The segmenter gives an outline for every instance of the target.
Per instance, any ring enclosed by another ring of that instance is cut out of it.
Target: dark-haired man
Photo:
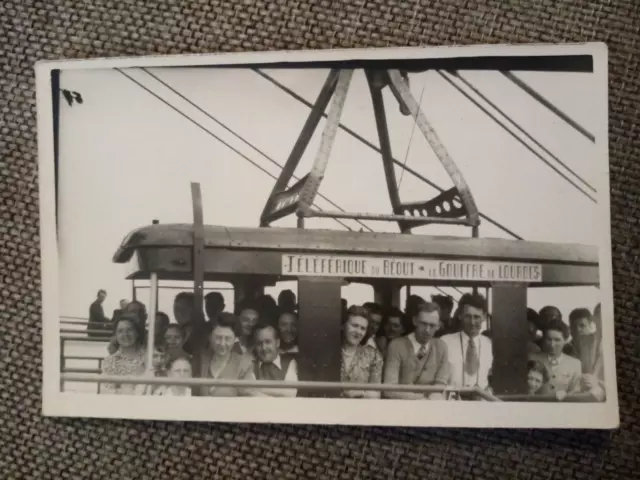
[[[208,321],[208,329],[213,331],[213,327],[218,323],[219,315],[223,312],[225,307],[225,303],[223,295],[220,292],[215,291],[207,293],[204,299],[205,311]]]
[[[235,329],[237,338],[233,350],[240,354],[252,354],[253,342],[253,333],[259,321],[260,316],[258,307],[251,304],[245,304],[238,309],[237,323]]]
[[[443,325],[441,329],[436,334],[437,338],[451,333],[455,333],[459,331],[458,325],[456,325],[454,319],[452,318],[453,304],[453,300],[451,296],[445,295],[432,295],[432,301],[438,305],[440,310],[440,318]]]
[[[376,342],[376,337],[379,331],[383,318],[383,309],[379,304],[372,302],[368,302],[363,305],[368,312],[368,318],[367,331],[362,343],[363,345],[367,345],[377,350],[379,350],[378,344]]]
[[[423,303],[418,307],[413,319],[414,331],[408,335],[393,339],[387,349],[384,370],[384,384],[391,384],[446,385],[449,377],[449,365],[446,344],[440,339],[434,337],[435,332],[441,327],[438,305],[431,303]],[[432,399],[443,398],[442,393],[396,392],[383,392],[383,396],[387,398],[404,399]]]
[[[103,307],[103,303],[107,295],[107,291],[102,289],[98,291],[96,299],[90,306],[89,311],[89,318],[87,328],[89,332],[88,337],[96,337],[101,335],[98,332],[102,330],[107,331],[110,329],[110,319],[105,316]]]
[[[254,371],[256,379],[261,380],[297,382],[298,378],[296,361],[291,355],[281,355],[279,351],[280,343],[278,332],[272,325],[258,325],[254,331],[254,348],[256,359],[254,363]],[[275,397],[295,397],[297,393],[297,389],[293,388],[260,388],[255,390],[256,393],[266,396]]]
[[[492,341],[481,333],[487,317],[486,301],[481,294],[469,294],[462,297],[458,306],[463,331],[442,336],[441,339],[446,343],[451,371],[450,384],[461,387],[479,387],[486,390],[489,386],[489,378],[493,362]]]

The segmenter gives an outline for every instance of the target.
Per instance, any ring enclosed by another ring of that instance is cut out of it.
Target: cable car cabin
[[[491,328],[494,357],[491,382],[495,394],[526,394],[528,326],[526,316],[528,288],[571,286],[599,286],[598,253],[596,247],[582,245],[541,243],[516,240],[473,238],[281,228],[236,228],[183,224],[155,224],[133,231],[113,256],[116,263],[133,262],[135,269],[128,279],[151,279],[151,308],[157,297],[158,282],[164,280],[193,280],[199,311],[202,312],[202,285],[204,281],[223,281],[233,284],[236,302],[261,294],[264,288],[278,281],[293,280],[298,282],[299,314],[299,381],[340,382],[341,342],[341,287],[351,282],[365,283],[373,287],[377,301],[384,306],[399,306],[402,286],[489,287],[491,298]],[[307,396],[336,396],[336,392],[314,390],[298,393]]]

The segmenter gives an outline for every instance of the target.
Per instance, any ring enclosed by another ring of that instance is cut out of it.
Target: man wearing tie
[[[451,372],[450,385],[465,387],[479,387],[486,390],[489,386],[489,378],[493,360],[492,344],[490,339],[481,334],[487,313],[486,301],[482,295],[478,294],[464,295],[460,301],[459,308],[463,331],[449,334],[440,337],[447,345]]]
[[[278,332],[272,325],[259,325],[254,332],[254,345],[256,357],[254,364],[254,372],[257,380],[264,380],[298,382],[297,367],[296,362],[292,355],[281,355],[279,351],[280,343]],[[293,388],[260,388],[255,390],[255,396],[286,397],[295,397],[297,393],[297,389]]]
[[[393,339],[390,343],[387,350],[384,372],[384,384],[446,385],[449,377],[449,365],[446,345],[441,339],[433,337],[441,326],[439,307],[434,303],[429,302],[421,304],[413,318],[414,331],[408,335]],[[441,393],[395,392],[383,392],[384,398],[403,399],[440,399],[444,398]]]

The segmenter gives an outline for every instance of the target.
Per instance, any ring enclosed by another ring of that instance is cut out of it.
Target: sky
[[[255,226],[275,180],[116,70],[63,70],[60,87],[82,93],[83,103],[70,106],[63,100],[60,108],[59,237],[61,316],[85,317],[98,289],[109,291],[104,310],[110,314],[121,298],[132,299],[126,266],[112,263],[112,256],[127,233],[156,219],[163,223],[188,223],[192,221],[190,181],[201,182],[205,223],[229,226]],[[592,244],[598,243],[597,206],[517,142],[434,71],[411,75],[411,91],[469,185],[480,210],[527,240]],[[280,172],[263,154],[283,165],[310,109],[254,72],[242,69],[156,68],[149,70],[260,150],[256,151],[141,70],[132,68],[125,72],[275,176]],[[460,74],[590,184],[597,184],[598,170],[595,145],[546,109],[496,71],[464,71]],[[380,154],[339,130],[320,192],[348,211],[391,212]],[[589,99],[595,93],[595,78],[586,73],[517,72],[519,76],[588,130],[594,131],[598,115]],[[443,167],[410,118],[402,116],[388,88],[384,93],[394,157],[446,189],[453,186]],[[370,96],[362,70],[353,76],[341,121],[377,146],[378,142]],[[538,309],[547,304],[557,304],[566,315],[577,306],[592,308],[599,300],[596,288],[529,289],[529,306]],[[309,101],[314,101],[329,71],[317,69],[264,71]],[[438,192],[396,167],[402,201],[428,200]],[[300,177],[309,171],[319,144],[322,122],[295,173]],[[371,288],[352,284],[342,292],[351,304],[372,300]],[[470,235],[468,228],[449,226],[431,226],[413,230],[415,234]],[[308,219],[307,228],[344,229],[332,219]],[[480,228],[481,237],[511,238],[485,221]],[[160,293],[160,309],[169,313],[175,289]],[[397,231],[396,223],[366,222],[375,231]],[[292,281],[266,290],[275,296],[281,288],[296,288]],[[276,222],[278,226],[295,226],[295,215]],[[426,297],[438,291],[426,287],[416,292]],[[228,306],[234,301],[232,291],[223,290]],[[139,298],[147,303],[148,290],[139,290]],[[334,209],[320,198],[317,206]],[[361,229],[353,221],[345,220],[353,229]],[[207,284],[211,289],[225,285]],[[175,287],[189,287],[173,281]],[[460,293],[445,289],[456,297]]]

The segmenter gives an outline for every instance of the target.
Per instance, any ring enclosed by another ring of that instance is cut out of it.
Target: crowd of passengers
[[[486,300],[481,294],[464,294],[455,307],[451,297],[435,294],[429,302],[416,295],[409,296],[405,312],[395,308],[386,311],[375,302],[348,308],[346,300],[342,299],[342,318],[341,381],[345,383],[378,384],[408,384],[479,388],[491,393],[491,374],[493,359],[491,332],[483,328],[490,324]],[[231,380],[273,380],[294,382],[298,380],[298,319],[296,298],[292,291],[284,290],[276,301],[268,295],[240,304],[233,313],[227,312],[223,296],[216,291],[205,295],[205,318],[195,314],[193,293],[181,292],[175,298],[173,307],[174,323],[165,312],[157,312],[154,325],[155,335],[152,373],[159,377],[188,378],[194,377]],[[527,317],[529,327],[527,387],[529,396],[543,395],[561,400],[574,397],[587,401],[601,401],[605,398],[600,308],[598,304],[592,313],[587,307],[572,310],[566,325],[558,308],[549,305],[538,311],[528,308]],[[148,320],[146,306],[138,301],[122,302],[112,319],[102,318],[114,330],[101,371],[108,376],[138,376],[146,373]],[[197,387],[102,383],[101,393],[110,394],[293,397],[298,394],[295,388],[244,388],[239,381],[237,386],[211,386]],[[402,391],[344,390],[340,396],[351,398],[440,399],[446,398],[442,392],[421,393]],[[103,302],[106,292],[100,291],[92,307]],[[447,398],[465,399],[448,393]]]

